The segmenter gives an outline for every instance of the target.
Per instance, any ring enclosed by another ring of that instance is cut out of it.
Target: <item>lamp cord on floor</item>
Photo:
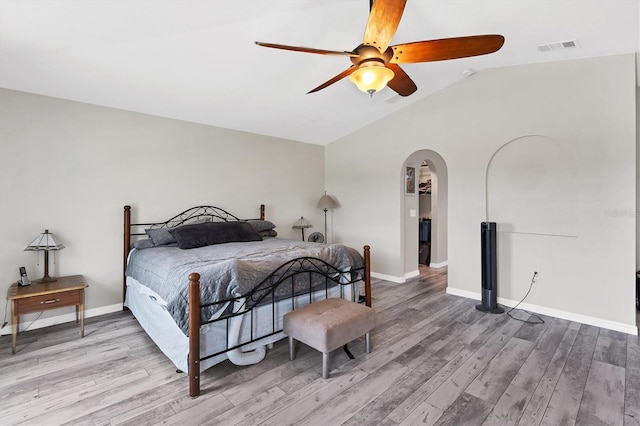
[[[537,272],[534,272],[529,288],[527,292],[523,298],[513,307],[506,312],[507,315],[513,319],[526,323],[531,324],[541,324],[546,323],[541,317],[534,313],[529,312],[525,310],[521,310],[528,314],[532,317],[537,318],[537,321],[525,320],[517,318],[510,313],[519,306],[527,297],[532,289],[533,285],[538,274]]]
[[[28,331],[33,324],[40,318],[43,312],[42,310],[38,315],[27,327],[22,330],[22,332],[24,332]],[[19,328],[19,323],[18,326]]]

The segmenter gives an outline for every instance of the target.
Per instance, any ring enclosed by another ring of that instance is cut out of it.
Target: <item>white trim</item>
[[[388,281],[399,283],[405,283],[406,281],[407,280],[403,277],[398,277],[379,273],[373,272],[370,273],[370,274],[372,278],[375,278]]]
[[[481,300],[481,298],[480,293],[468,291],[450,287],[448,286],[445,293],[450,294],[456,296],[463,297],[476,300]]]
[[[402,277],[393,276],[385,274],[373,272],[370,273],[371,277],[387,281],[398,283],[405,283],[409,279],[420,276],[420,272],[419,269],[414,271],[407,273]],[[447,262],[443,262],[445,263],[437,264],[441,266],[432,266],[436,264],[432,264],[430,267],[438,268],[444,266],[446,266]]]
[[[416,270],[405,274],[404,276],[405,280],[407,280],[416,277],[420,275],[420,271],[418,270]]]
[[[517,308],[529,311],[558,318],[621,332],[638,336],[638,327],[622,323],[607,320],[570,312],[525,303],[521,303]],[[481,293],[468,291],[455,288],[447,287],[446,294],[468,298],[476,300],[481,300]],[[513,307],[517,305],[518,301],[498,297],[497,302],[507,307]]]
[[[58,324],[75,321],[76,317],[75,311],[70,313],[34,320],[37,318],[37,314],[29,314],[29,316],[36,315],[33,319],[26,319],[20,322],[21,330],[22,332],[25,326],[32,330],[42,328]],[[123,303],[116,304],[85,310],[85,319],[120,311],[123,309]],[[0,330],[0,336],[12,334],[12,325],[8,323],[5,328]],[[24,318],[28,316],[20,316]]]
[[[448,261],[443,261],[445,262],[435,263],[431,263],[428,265],[430,268],[434,268],[436,269],[448,266]]]

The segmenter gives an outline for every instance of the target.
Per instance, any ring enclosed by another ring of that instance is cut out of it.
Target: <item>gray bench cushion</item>
[[[342,299],[331,298],[322,301],[316,302],[288,313],[284,317],[284,323],[283,330],[285,334],[314,348],[324,353],[328,353],[368,333],[375,326],[375,312],[372,308]]]

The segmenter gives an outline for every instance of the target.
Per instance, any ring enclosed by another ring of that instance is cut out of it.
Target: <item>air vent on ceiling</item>
[[[575,40],[570,40],[540,45],[537,46],[537,50],[540,52],[545,52],[561,50],[566,49],[579,47],[577,40],[573,39]]]

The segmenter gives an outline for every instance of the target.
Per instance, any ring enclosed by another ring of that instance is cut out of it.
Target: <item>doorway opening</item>
[[[448,175],[445,161],[437,152],[425,149],[415,152],[406,159],[402,167],[403,203],[403,224],[404,270],[405,278],[410,278],[419,274],[419,265],[425,265],[432,268],[440,268],[448,265]],[[415,178],[414,186],[416,191],[407,190],[411,185],[411,178]],[[415,170],[415,177],[410,176],[410,170]]]

